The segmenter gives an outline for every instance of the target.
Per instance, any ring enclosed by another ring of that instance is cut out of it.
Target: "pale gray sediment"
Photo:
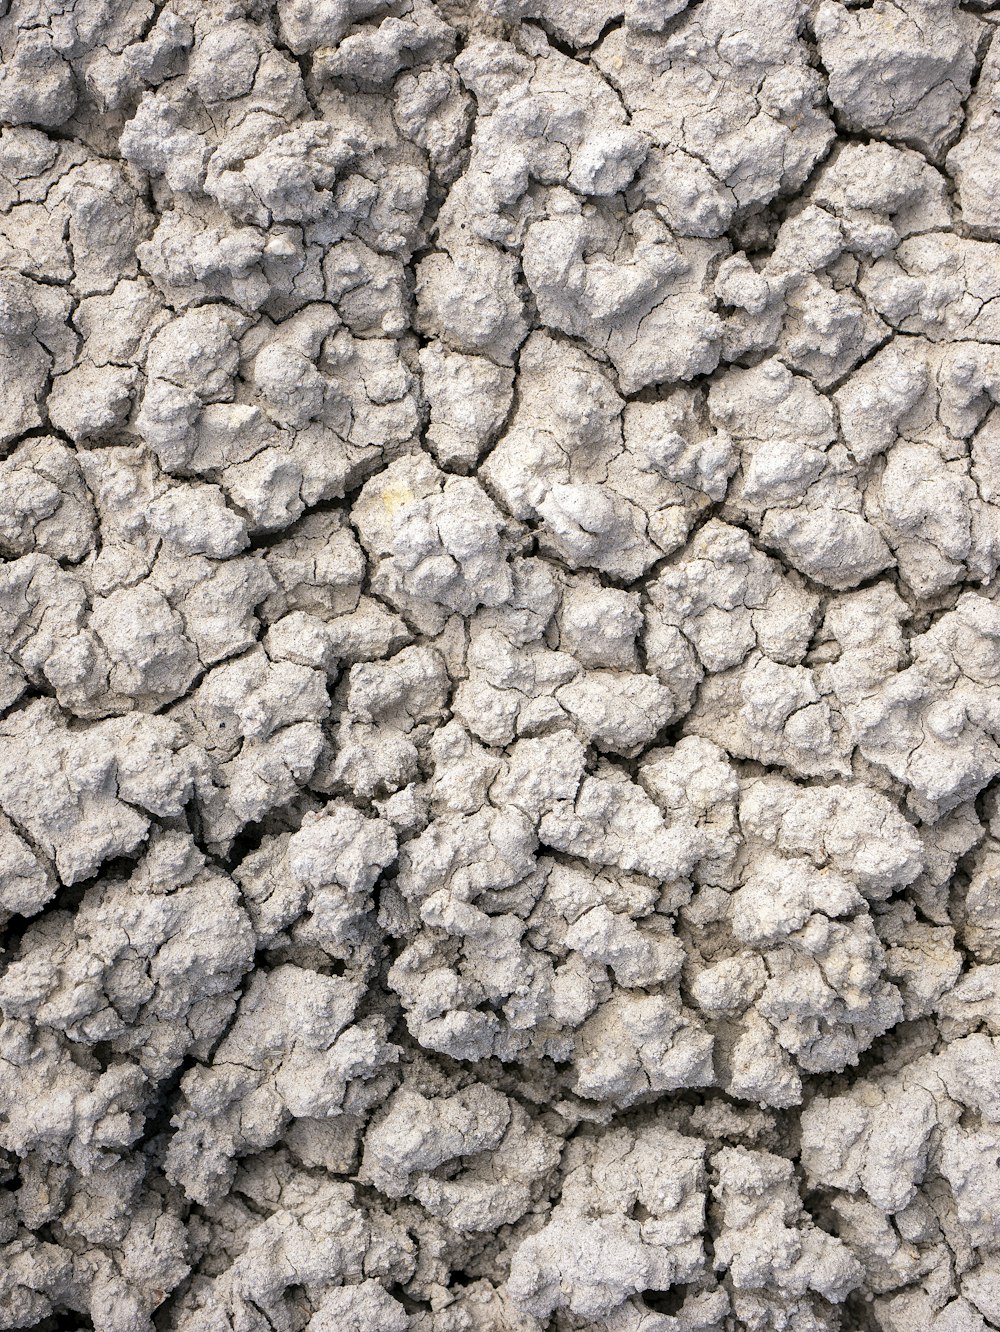
[[[1000,62],[994,0],[0,0],[0,1115],[0,1328],[109,1332],[986,1332],[1000,1324]]]

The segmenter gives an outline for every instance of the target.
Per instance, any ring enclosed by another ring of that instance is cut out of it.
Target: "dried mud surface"
[[[0,1328],[154,1332],[981,1332],[1000,1327],[1000,45],[993,0],[0,0],[0,1305]]]

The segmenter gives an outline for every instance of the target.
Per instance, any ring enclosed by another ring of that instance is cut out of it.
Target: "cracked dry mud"
[[[0,1306],[0,1328],[113,1332],[982,1332],[1000,1320],[1000,2],[971,0],[1,0],[0,5]]]

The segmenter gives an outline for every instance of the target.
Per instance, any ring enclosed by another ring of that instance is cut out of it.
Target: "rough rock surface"
[[[0,0],[0,1328],[106,1332],[989,1332],[1000,1318],[1000,2],[966,0]]]

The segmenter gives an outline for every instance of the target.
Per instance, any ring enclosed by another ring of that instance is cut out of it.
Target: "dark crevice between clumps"
[[[843,1327],[850,1328],[852,1332],[885,1332],[885,1325],[875,1313],[870,1296],[859,1290],[849,1294],[842,1307],[844,1316]],[[897,1295],[900,1291],[894,1290],[892,1294]]]
[[[684,1284],[679,1284],[664,1290],[648,1289],[640,1293],[640,1297],[645,1306],[653,1312],[662,1315],[675,1315],[679,1313],[690,1288]]]
[[[70,885],[59,883],[53,895],[40,910],[30,915],[14,913],[0,931],[2,950],[0,957],[0,973],[16,958],[26,933],[42,921],[59,912],[75,915],[79,910],[88,891],[103,882],[128,880],[137,867],[145,851],[144,843],[130,856],[122,856],[104,861],[93,874]],[[18,835],[25,839],[25,832],[18,827]],[[46,858],[39,853],[43,863]]]
[[[59,1310],[35,1323],[26,1326],[23,1332],[93,1332],[94,1324],[92,1320],[88,1315],[68,1310]]]

